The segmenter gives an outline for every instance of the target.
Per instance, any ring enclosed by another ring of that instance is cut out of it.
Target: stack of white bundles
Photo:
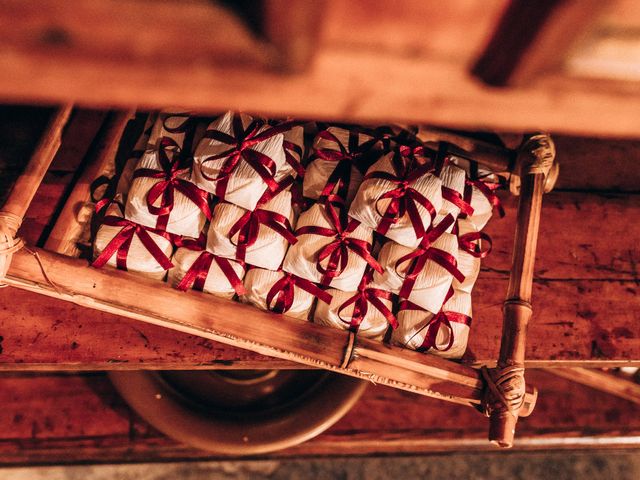
[[[391,241],[386,242],[381,249],[378,258],[384,269],[383,274],[375,273],[373,285],[378,288],[392,292],[432,312],[438,312],[442,306],[451,287],[454,277],[462,282],[464,278],[457,268],[458,239],[455,235],[440,230],[433,230],[438,235],[426,236],[425,242],[416,249],[408,248]]]
[[[272,127],[260,120],[256,120],[247,115],[228,112],[210,124],[195,152],[192,179],[200,188],[214,194],[220,199],[249,210],[254,210],[258,202],[267,190],[276,190],[278,182],[292,173],[292,167],[287,163],[283,143],[283,132],[291,128],[286,122]]]
[[[399,150],[385,155],[370,167],[349,210],[351,216],[370,228],[404,246],[414,248],[419,244],[426,231],[430,228],[437,212],[441,210],[443,205],[441,180],[432,173],[433,169],[427,165],[420,166],[410,157],[402,155]],[[464,172],[461,186],[464,187]]]
[[[125,209],[126,218],[137,223],[178,235],[197,237],[202,230],[206,221],[211,218],[209,194],[190,182],[191,168],[173,145],[163,139],[158,147],[145,152],[135,170]]]
[[[434,223],[437,224],[450,213],[456,219],[461,212],[468,214],[474,213],[471,206],[463,200],[466,178],[466,173],[462,168],[450,163],[446,163],[442,168],[439,175],[442,182],[442,203]],[[453,224],[448,231],[450,232],[453,227]]]
[[[192,119],[187,112],[179,112],[164,111],[159,113],[151,129],[148,140],[148,149],[152,149],[157,147],[162,139],[170,139],[172,143],[181,147],[184,145],[187,134],[192,127]]]
[[[384,337],[389,325],[396,326],[396,319],[392,312],[392,293],[371,287],[372,269],[368,268],[357,290],[353,292],[346,292],[335,289],[327,289],[333,299],[328,303],[318,303],[314,313],[314,322],[320,324],[339,329],[352,331],[363,337],[382,340]]]
[[[168,277],[169,284],[175,288],[185,291],[191,289],[201,291],[225,298],[232,299],[235,294],[242,295],[245,291],[242,280],[245,274],[245,267],[242,262],[220,257],[204,250],[205,237],[201,236],[198,240],[185,239],[181,240],[172,258],[174,267],[169,270]]]
[[[466,349],[469,335],[472,317],[472,311],[471,294],[455,290],[439,312],[435,314],[409,301],[401,300],[397,314],[398,327],[393,332],[391,340],[394,344],[415,350],[424,351],[447,358],[458,359],[462,357]]]
[[[370,252],[373,231],[356,220],[344,218],[330,205],[314,204],[310,209],[300,215],[297,224],[296,235],[298,242],[290,246],[283,264],[283,270],[311,281],[349,292],[356,290],[368,264],[381,272],[381,268]]]
[[[500,184],[485,182],[481,180],[467,180],[463,197],[465,202],[469,204],[472,210],[471,214],[462,216],[468,219],[475,227],[479,231],[483,229],[491,218],[494,207],[498,210],[500,217],[504,217],[505,213],[500,200],[494,191]]]
[[[271,270],[277,270],[281,265],[290,244],[295,244],[297,240],[293,232],[293,227],[295,223],[295,214],[292,205],[292,193],[286,188],[291,184],[292,176],[280,183],[279,187],[275,192],[267,191],[258,203],[254,211],[249,211],[235,205],[226,202],[218,203],[215,207],[213,217],[209,227],[207,246],[209,250],[222,257],[235,259],[246,262],[250,265],[265,268]]]
[[[307,167],[303,184],[303,195],[308,198],[321,201],[329,195],[336,195],[349,205],[351,203],[363,178],[362,172],[365,171],[373,156],[380,151],[380,144],[373,136],[354,130],[348,130],[336,127],[331,127],[319,132],[314,140],[313,147],[313,159]]]
[[[140,273],[146,276],[162,280],[165,276],[167,270],[173,266],[170,260],[173,247],[168,235],[140,225],[123,218],[121,205],[114,201],[108,206],[102,219],[94,240],[94,261],[92,265],[98,268],[107,265],[121,269]]]
[[[283,132],[283,144],[286,161],[293,170],[292,175],[304,178],[305,170],[303,163],[305,149],[304,140],[304,128],[300,125],[291,126],[291,129]]]
[[[244,282],[246,293],[239,297],[242,302],[254,305],[264,310],[268,310],[305,320],[307,320],[315,299],[319,299],[319,304],[331,302],[331,294],[309,281],[282,271],[274,271],[257,268],[252,268],[247,272]]]

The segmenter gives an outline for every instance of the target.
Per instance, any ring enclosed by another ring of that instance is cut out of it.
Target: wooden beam
[[[571,368],[553,369],[548,369],[549,373],[553,374],[571,381],[627,400],[640,405],[640,385],[631,379],[616,374],[612,372],[606,372],[601,370],[576,367]]]
[[[589,29],[612,2],[599,0],[539,0],[535,2],[524,0],[512,0],[499,23],[489,43],[472,70],[475,75],[491,86],[525,85],[544,73],[551,73],[559,69],[573,45],[587,34]]]
[[[323,120],[430,123],[463,128],[492,128],[510,131],[544,129],[550,131],[636,137],[640,129],[640,96],[632,91],[622,95],[614,88],[595,88],[578,80],[551,76],[529,88],[500,91],[484,87],[468,75],[467,68],[479,44],[490,29],[504,2],[494,2],[473,8],[461,1],[446,7],[428,2],[408,1],[391,14],[382,1],[371,4],[333,0],[327,9],[330,15],[312,67],[298,75],[283,75],[270,69],[263,45],[252,37],[234,16],[203,0],[189,2],[115,1],[81,0],[74,3],[44,0],[35,4],[12,0],[1,0],[0,8],[0,100],[47,103],[73,100],[79,104],[106,107],[164,107],[177,104],[196,111],[215,112],[232,108],[276,117],[293,116]],[[424,35],[424,10],[435,15],[429,29],[439,36]],[[360,41],[353,34],[357,31],[364,35]]]

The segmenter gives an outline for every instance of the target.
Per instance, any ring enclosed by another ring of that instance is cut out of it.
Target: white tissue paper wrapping
[[[480,271],[481,265],[481,259],[467,252],[467,251],[459,247],[457,259],[458,268],[465,277],[464,281],[460,282],[454,278],[452,284],[453,288],[462,292],[471,293]],[[457,222],[458,228],[458,236],[460,237],[469,233],[475,233],[478,231],[472,222],[467,219],[460,218]],[[481,244],[481,239],[474,242]]]
[[[316,158],[307,166],[303,184],[303,194],[305,197],[317,200],[320,196],[334,170],[338,166],[339,162],[320,158]],[[350,204],[355,196],[359,186],[363,178],[361,171],[354,165],[352,165],[347,193],[346,203]],[[350,131],[348,130],[336,127],[330,127],[326,130],[338,139],[348,152]],[[313,150],[325,149],[340,152],[340,146],[333,141],[316,136],[313,145]],[[372,137],[363,133],[358,133],[358,145],[372,141]],[[338,186],[332,192],[337,193]]]
[[[391,202],[391,198],[379,200],[381,196],[388,192],[397,189],[398,185],[391,181],[384,179],[372,178],[363,181],[349,210],[349,215],[357,219],[367,226],[374,229],[378,228],[385,212]],[[432,173],[426,172],[409,186],[425,197],[433,206],[436,213],[442,209],[443,202],[441,192],[442,181]],[[384,236],[404,246],[415,248],[420,243],[408,214],[401,216],[395,223],[390,225]],[[367,174],[375,172],[383,172],[395,175],[392,163],[394,153],[389,153],[380,159],[368,169]],[[417,202],[414,202],[420,215],[425,232],[433,222],[428,210]]]
[[[154,148],[158,146],[160,138],[168,138],[174,141],[178,146],[182,147],[185,139],[189,117],[189,113],[183,112],[173,112],[166,111],[160,112],[151,129],[148,140],[148,148]]]
[[[317,260],[319,252],[334,241],[336,237],[328,237],[312,234],[298,235],[298,242],[290,246],[283,264],[283,269],[290,273],[317,283],[322,281],[323,275],[317,268]],[[348,261],[345,270],[336,277],[332,278],[328,286],[345,291],[356,291],[368,263],[353,251],[348,250]],[[310,209],[300,215],[296,227],[298,229],[305,226],[316,226],[324,228],[333,229],[333,225],[323,206],[315,203]],[[368,227],[360,224],[354,231],[346,236],[371,243],[373,231]],[[321,265],[326,268],[327,258]]]
[[[207,219],[201,208],[177,189],[174,189],[174,202],[165,230],[170,233],[191,237],[198,237]],[[133,179],[127,198],[125,210],[125,217],[132,221],[156,229],[159,216],[151,213],[147,201],[147,196],[152,187],[165,179],[161,178],[138,177]],[[158,159],[159,151],[155,149],[146,151],[135,169],[151,169],[161,172],[163,168]],[[190,183],[190,172],[188,168],[176,175],[180,179]],[[162,200],[162,194],[154,203],[155,207],[159,206]],[[168,151],[169,160],[172,160],[173,152]]]
[[[229,237],[229,231],[243,215],[248,214],[247,210],[232,204],[224,202],[216,204],[208,232],[207,245],[208,250],[222,257],[236,259],[237,255],[237,249],[238,233],[232,238]],[[257,241],[247,248],[244,260],[247,264],[271,270],[277,270],[281,265],[289,246],[288,240],[275,231],[264,224],[259,224]],[[279,213],[287,217],[293,229],[295,229],[295,216],[292,206],[291,192],[285,189],[258,209]]]
[[[397,317],[399,326],[392,332],[391,343],[415,350],[422,347],[428,330],[426,326],[435,317],[434,313],[424,310],[398,310]],[[451,329],[443,325],[436,327],[433,323],[430,328],[438,328],[436,339],[436,348],[429,348],[428,353],[440,356],[445,358],[458,359],[464,355],[467,346],[470,330],[470,326],[464,323],[450,321]],[[453,312],[467,316],[472,318],[472,309],[471,294],[455,290],[453,295],[442,308],[442,312]],[[453,343],[449,349],[447,348],[451,339],[453,333]]]
[[[195,261],[205,252],[192,250],[184,247],[176,248],[176,250],[172,258],[173,267],[168,271],[168,283],[174,288],[180,283]],[[212,260],[203,288],[203,292],[209,293],[221,297],[231,299],[236,293],[231,283],[216,261]],[[241,263],[227,259],[231,267],[239,279],[242,280],[245,273],[245,269]]]
[[[464,193],[466,178],[466,172],[461,168],[452,164],[446,164],[442,169],[440,173],[440,178],[442,182],[442,187],[450,189],[462,198]],[[445,217],[449,214],[451,214],[455,220],[460,213],[460,208],[443,196],[441,207],[437,210],[438,214],[434,222],[437,225]],[[453,228],[453,223],[446,231],[450,233]]]
[[[424,267],[417,277],[408,299],[412,302],[432,312],[438,312],[442,306],[452,283],[453,277],[451,273],[433,260],[428,259]],[[383,275],[375,271],[372,286],[398,294],[402,287],[406,273],[413,261],[404,261],[396,272],[396,261],[415,250],[405,247],[389,240],[383,245],[378,256],[379,263],[384,269]],[[436,248],[457,257],[458,245],[457,238],[454,234],[444,233],[432,243],[432,248]]]
[[[223,200],[249,210],[254,210],[259,200],[268,188],[267,184],[253,168],[244,159],[240,158],[239,163],[229,175]],[[207,160],[210,156],[215,156],[235,149],[236,144],[227,144],[214,139],[204,137],[199,143],[194,155],[194,164],[192,176],[192,181],[201,188],[216,195],[216,188],[220,182],[217,178],[229,156],[213,160]],[[293,170],[286,162],[285,154],[283,146],[283,135],[280,133],[247,148],[259,152],[273,160],[276,170],[273,179],[278,182],[290,174]],[[234,137],[233,113],[227,112],[210,124],[208,130],[217,130]],[[243,128],[247,128],[253,120],[250,116],[243,114],[236,114],[241,117]],[[272,128],[266,124],[260,128],[261,132]]]
[[[157,261],[140,240],[137,235],[134,234],[128,251],[126,263],[128,271],[140,273],[145,276],[162,280],[165,277],[166,271]],[[119,234],[123,227],[119,226],[100,225],[96,234],[94,241],[94,260],[98,257],[111,241]],[[148,231],[150,237],[162,252],[170,259],[173,247],[170,241],[162,236]],[[105,215],[110,216],[122,217],[122,212],[120,208],[115,202],[107,207]],[[105,264],[113,267],[117,267],[116,259],[117,255],[116,251]]]
[[[303,162],[305,154],[304,135],[304,127],[297,125],[288,130],[283,133],[283,145],[285,152],[286,161],[293,170],[291,174],[295,176],[303,176],[305,170],[303,166]],[[289,147],[293,145],[293,149]]]
[[[335,289],[326,290],[333,296],[330,305],[323,302],[318,302],[314,314],[314,323],[320,324],[343,330],[348,330],[356,302],[350,304],[340,312],[342,305],[360,292],[357,291],[347,292]],[[369,301],[367,311],[357,330],[358,336],[380,340],[384,338],[389,325],[387,320],[383,314],[374,306]],[[380,301],[391,310],[392,308],[392,302],[380,297]]]
[[[474,185],[467,185],[467,189],[470,189],[470,193],[466,193],[468,198],[470,195],[470,204],[473,209],[473,214],[468,216],[467,218],[475,227],[479,231],[483,229],[492,217],[494,207],[487,197],[479,188]]]
[[[246,290],[245,294],[239,297],[240,301],[244,303],[251,304],[263,310],[271,310],[267,304],[267,297],[271,289],[277,281],[284,277],[285,273],[281,271],[273,271],[260,268],[252,268],[247,273],[244,279],[244,285]],[[290,309],[282,314],[289,316],[305,320],[307,320],[315,298],[313,295],[305,290],[295,285],[293,286],[294,295],[293,302]]]

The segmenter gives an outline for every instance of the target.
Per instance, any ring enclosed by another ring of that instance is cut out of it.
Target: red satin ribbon
[[[417,350],[423,352],[432,349],[443,352],[451,349],[455,340],[454,331],[451,323],[458,323],[466,325],[470,327],[472,322],[472,318],[466,315],[457,312],[447,311],[441,311],[429,320],[422,330],[426,329],[425,335],[422,344]],[[443,348],[437,347],[437,335],[441,327],[449,329],[449,340],[447,346]],[[400,301],[399,310],[413,310],[426,312],[426,310],[407,300]]]
[[[217,262],[216,263],[238,295],[243,295],[246,291],[241,280],[237,275],[229,260],[218,256],[204,250],[188,270],[176,288],[183,291],[193,288],[194,290],[203,291],[208,274],[213,261]]]
[[[147,194],[147,206],[150,213],[158,216],[155,229],[166,230],[170,214],[174,207],[174,197],[175,191],[180,192],[192,202],[203,212],[207,219],[211,220],[211,213],[208,193],[200,189],[190,182],[177,177],[181,174],[189,171],[189,167],[182,167],[177,159],[169,160],[167,149],[173,147],[178,149],[175,153],[179,153],[178,145],[167,137],[163,137],[158,148],[158,159],[163,171],[145,168],[137,169],[134,173],[134,178],[147,177],[161,180],[152,186]],[[161,199],[159,206],[154,205],[158,199]]]
[[[241,160],[245,161],[263,180],[271,191],[276,189],[278,185],[274,178],[277,172],[277,166],[274,160],[253,148],[257,145],[291,128],[294,122],[284,122],[276,126],[265,126],[264,122],[254,120],[244,129],[240,115],[234,115],[232,121],[233,135],[217,130],[209,130],[205,133],[204,138],[209,138],[232,147],[221,153],[207,157],[202,161],[202,165],[209,162],[225,159],[218,175],[214,178],[202,172],[203,177],[210,181],[216,181],[216,188],[215,193],[219,198],[224,199],[229,180]]]
[[[464,275],[458,270],[456,257],[440,249],[432,247],[432,243],[436,241],[454,221],[453,217],[450,213],[435,227],[425,235],[419,247],[414,251],[402,257],[396,262],[395,267],[396,274],[400,276],[401,265],[406,262],[410,262],[399,295],[405,298],[409,297],[417,278],[424,268],[428,260],[433,261],[449,272],[460,282],[464,281]]]
[[[334,238],[335,239],[318,251],[316,268],[323,276],[320,283],[325,286],[330,284],[332,279],[341,275],[346,268],[350,251],[361,257],[373,268],[381,274],[384,270],[370,253],[370,244],[366,241],[348,237],[361,223],[354,219],[350,219],[345,227],[334,208],[327,206],[326,211],[333,224],[333,228],[314,226],[305,226],[297,229],[295,233],[297,237],[301,235],[310,234]],[[320,263],[328,259],[326,268]]]
[[[122,228],[107,245],[101,253],[94,261],[91,265],[97,268],[104,266],[113,255],[116,254],[116,267],[122,270],[127,270],[127,259],[130,246],[134,236],[136,236],[162,268],[166,270],[170,269],[173,265],[170,260],[158,246],[150,236],[149,232],[155,233],[163,236],[166,238],[171,238],[168,234],[139,225],[123,218],[109,215],[104,217],[101,222],[102,225],[113,226]]]
[[[375,208],[382,217],[376,230],[380,234],[385,235],[391,226],[397,223],[404,215],[408,215],[417,238],[422,238],[425,234],[426,229],[431,225],[436,215],[435,208],[428,199],[410,185],[423,176],[433,170],[431,166],[424,165],[416,168],[412,168],[416,163],[411,158],[417,151],[402,146],[393,156],[392,163],[395,173],[381,172],[372,172],[366,175],[364,179],[381,179],[391,182],[398,187],[381,195],[375,202]],[[418,205],[426,209],[431,218],[429,225],[425,227]],[[378,207],[379,202],[388,198],[390,201],[384,213],[381,213]],[[419,152],[423,151],[421,147]]]
[[[494,209],[496,208],[501,218],[505,216],[505,211],[499,198],[494,191],[500,187],[498,183],[487,183],[480,180],[473,180],[467,179],[466,182],[464,196],[464,201],[471,204],[472,191],[472,187],[475,186],[487,199]]]
[[[471,232],[458,236],[458,240],[459,248],[469,254],[477,258],[486,258],[492,250],[492,241],[490,236],[483,232]],[[478,240],[483,240],[482,245],[488,245],[488,248],[482,249]]]
[[[368,287],[373,277],[373,270],[368,267],[358,288],[358,292],[343,303],[339,308],[337,312],[338,318],[343,322],[349,325],[349,331],[357,332],[367,313],[370,304],[378,310],[382,314],[393,329],[397,328],[398,324],[397,320],[393,313],[384,303],[381,299],[392,301],[392,293],[380,289]],[[343,311],[348,308],[351,304],[355,304],[349,320],[344,319],[342,315]]]
[[[360,164],[364,156],[378,141],[374,138],[359,144],[359,132],[355,129],[349,130],[348,146],[343,145],[341,141],[333,134],[329,130],[324,130],[318,133],[317,137],[335,144],[338,149],[321,148],[315,149],[315,157],[332,162],[337,162],[336,166],[330,175],[320,195],[319,201],[324,203],[330,195],[334,195],[346,202],[350,181],[351,183],[351,168],[354,166],[362,171],[366,170],[366,166]]]
[[[277,281],[271,288],[268,293],[266,298],[266,302],[268,309],[276,313],[285,313],[290,310],[294,300],[295,294],[294,286],[304,290],[325,303],[330,304],[332,297],[329,293],[310,281],[309,281],[283,271],[284,276]]]
[[[283,144],[285,155],[286,162],[291,166],[300,178],[303,178],[305,173],[305,169],[300,161],[302,158],[303,153],[303,149],[301,146],[289,141],[285,140],[284,139]]]
[[[256,243],[259,233],[260,225],[270,228],[285,239],[289,244],[293,244],[297,243],[297,239],[293,232],[293,229],[288,218],[281,214],[261,208],[261,207],[286,188],[294,181],[293,177],[288,177],[279,183],[277,189],[273,191],[267,191],[260,199],[255,210],[245,212],[230,229],[227,236],[233,244],[233,238],[237,233],[238,239],[235,244],[236,248],[236,259],[245,261],[247,249]]]
[[[461,194],[457,191],[448,187],[442,186],[442,197],[453,204],[460,209],[460,215],[473,215],[474,210],[470,203],[466,202]]]

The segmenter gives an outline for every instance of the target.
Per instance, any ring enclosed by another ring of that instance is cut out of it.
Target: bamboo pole
[[[631,379],[611,373],[596,369],[591,368],[571,367],[565,368],[549,368],[544,371],[582,385],[625,399],[634,403],[640,404],[640,385]]]
[[[82,234],[89,225],[91,217],[91,186],[94,181],[102,176],[112,177],[115,173],[115,159],[122,135],[128,122],[135,114],[135,110],[130,110],[111,113],[100,131],[95,149],[92,149],[91,161],[87,164],[66,201],[45,244],[45,249],[75,257],[79,256],[80,252],[77,243]]]
[[[519,201],[511,271],[507,295],[503,308],[503,326],[501,346],[497,367],[491,370],[483,369],[483,373],[488,386],[485,401],[485,409],[490,418],[489,440],[501,447],[508,448],[512,446],[515,432],[515,427],[523,405],[526,388],[524,376],[524,364],[527,326],[532,314],[531,299],[535,258],[542,201],[545,185],[545,178],[554,163],[555,149],[551,138],[546,135],[536,135],[529,138],[520,149],[519,162],[522,180]]]
[[[62,132],[71,114],[73,106],[69,104],[59,108],[53,114],[24,171],[15,183],[0,213],[0,279],[4,278],[12,259],[13,254],[22,247],[22,241],[16,238],[17,232],[33,198],[61,144]]]
[[[478,370],[451,361],[366,339],[356,339],[350,333],[276,314],[198,292],[181,292],[154,280],[113,269],[88,269],[86,261],[36,249],[38,257],[22,251],[16,253],[6,280],[9,285],[67,301],[83,306],[177,330],[264,354],[369,380],[381,384],[453,402],[477,407],[481,404],[484,384]],[[532,410],[535,399],[532,392],[527,392],[523,414]]]

